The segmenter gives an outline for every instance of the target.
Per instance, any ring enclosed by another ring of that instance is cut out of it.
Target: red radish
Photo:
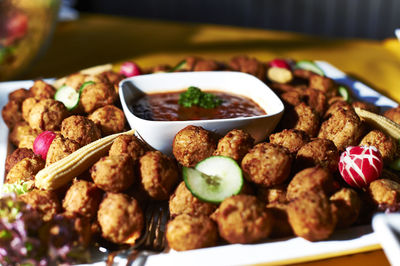
[[[269,65],[272,69],[273,67],[280,68],[284,68],[290,70],[291,68],[288,62],[283,59],[276,58],[278,59],[275,59],[269,62]]]
[[[136,76],[141,74],[141,71],[139,67],[136,63],[127,61],[129,62],[122,63],[120,70],[120,73],[128,77]]]
[[[340,173],[345,181],[352,187],[361,188],[366,187],[373,181],[380,177],[383,166],[383,162],[382,157],[379,151],[376,147],[372,146],[353,146],[351,147],[347,147],[345,151],[341,154],[339,164],[339,169]]]
[[[45,161],[46,159],[49,147],[56,136],[57,135],[53,132],[49,131],[45,131],[41,133],[35,138],[33,145],[33,149],[34,153],[40,155]]]

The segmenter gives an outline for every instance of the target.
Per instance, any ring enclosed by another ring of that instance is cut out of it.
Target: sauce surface
[[[155,93],[147,94],[132,104],[131,105],[131,110],[136,116],[146,120],[161,121],[180,121],[197,120],[220,119],[226,118],[249,117],[261,115],[265,115],[266,113],[257,103],[246,97],[218,91],[206,91],[215,95],[222,100],[222,104],[215,108],[211,108],[209,109],[196,106],[188,107],[184,107],[178,104],[180,94],[185,91],[173,91],[175,92]]]

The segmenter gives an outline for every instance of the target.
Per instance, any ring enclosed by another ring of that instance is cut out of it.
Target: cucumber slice
[[[296,68],[307,70],[308,70],[317,74],[323,76],[325,75],[324,71],[317,65],[313,62],[308,60],[301,60],[303,61],[298,61],[296,64]]]
[[[91,81],[88,81],[84,82],[81,86],[79,90],[80,93],[82,93],[82,92],[86,86],[91,84],[95,84],[95,82]]]
[[[194,169],[185,167],[183,169],[183,177],[186,185],[193,195],[203,201],[214,203],[220,203],[226,198],[240,193],[243,185],[243,175],[240,167],[234,159],[223,156],[212,156],[198,163]]]
[[[59,88],[54,96],[55,100],[62,102],[66,107],[69,111],[74,109],[78,106],[80,97],[80,92],[78,92],[73,88],[69,86],[65,85],[60,88]]]
[[[179,62],[176,66],[172,68],[169,72],[174,72],[180,70],[186,66],[186,60],[183,60]]]
[[[344,98],[344,100],[348,102],[349,103],[351,103],[352,99],[351,100],[351,95],[349,91],[346,87],[342,86],[339,86],[338,89],[339,94]]]

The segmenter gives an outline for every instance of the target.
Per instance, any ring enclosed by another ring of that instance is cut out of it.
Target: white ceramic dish
[[[206,265],[210,266],[215,265],[246,265],[253,264],[272,265],[297,263],[316,260],[374,250],[381,248],[379,240],[370,225],[354,227],[341,231],[337,231],[328,240],[316,242],[310,242],[297,237],[291,238],[274,240],[266,243],[247,245],[229,245],[183,252],[170,252],[151,256],[147,258],[146,265]],[[357,97],[381,107],[382,111],[398,105],[397,103],[380,94],[371,88],[362,83],[347,76],[341,71],[326,62],[320,61],[316,63],[325,71],[326,75],[341,83],[349,86]],[[4,175],[4,165],[6,156],[11,149],[11,146],[8,141],[8,130],[1,118],[0,121],[0,181]],[[0,83],[0,109],[6,104],[8,93],[19,88],[28,88],[34,83],[31,81],[18,81],[14,82],[6,82]],[[93,265],[106,265],[106,262],[98,262]]]
[[[242,129],[246,131],[258,142],[264,139],[275,127],[279,121],[283,113],[284,107],[282,102],[271,89],[258,79],[251,75],[238,72],[221,71],[217,72],[193,72],[165,73],[137,76],[123,80],[120,84],[120,97],[123,109],[126,116],[127,120],[131,127],[136,129],[139,135],[150,145],[154,148],[168,154],[171,154],[172,142],[174,137],[179,130],[189,125],[199,126],[212,131],[220,135],[224,135],[229,131],[233,129]],[[185,121],[154,121],[141,119],[133,114],[130,110],[130,104],[138,100],[144,93],[159,92],[177,91],[186,89],[191,86],[195,86],[205,91],[214,90],[233,93],[239,95],[246,96],[256,102],[262,108],[266,111],[267,115],[224,119]]]

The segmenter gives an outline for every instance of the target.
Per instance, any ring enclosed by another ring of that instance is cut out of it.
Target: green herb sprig
[[[210,93],[206,93],[202,91],[198,88],[193,86],[191,86],[184,92],[180,94],[180,97],[178,102],[181,106],[186,107],[198,106],[200,107],[209,109],[214,108],[222,104],[222,100],[215,95]]]

